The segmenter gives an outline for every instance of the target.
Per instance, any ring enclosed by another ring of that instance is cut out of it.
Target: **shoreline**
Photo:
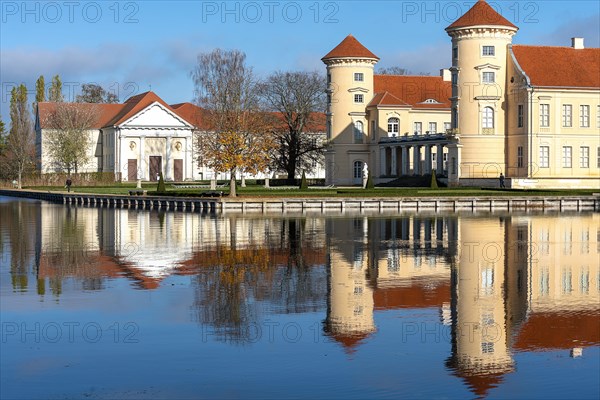
[[[516,210],[527,211],[600,211],[600,193],[589,196],[495,196],[475,197],[471,196],[375,197],[241,197],[230,199],[226,197],[210,198],[144,195],[136,196],[128,195],[75,193],[9,189],[0,189],[0,196],[35,199],[61,204],[102,207],[156,210],[167,210],[187,212],[236,213],[300,213],[360,212],[372,212],[387,213],[409,211],[508,211]]]

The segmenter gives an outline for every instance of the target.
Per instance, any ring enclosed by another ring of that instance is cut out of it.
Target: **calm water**
[[[405,214],[391,217],[339,216],[332,217],[226,216],[72,207],[0,197],[0,306],[1,312],[0,397],[5,398],[400,398],[600,398],[600,214]]]

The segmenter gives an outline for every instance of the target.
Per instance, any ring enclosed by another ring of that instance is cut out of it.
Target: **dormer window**
[[[389,118],[388,121],[388,134],[391,136],[395,136],[399,131],[399,119],[397,118]]]
[[[495,56],[495,46],[483,46],[482,49],[482,56],[486,57]]]
[[[439,102],[437,100],[433,99],[429,98],[431,99],[427,99],[422,103],[429,104],[439,104]]]
[[[364,74],[362,73],[354,73],[354,81],[359,82],[363,82],[364,80]]]

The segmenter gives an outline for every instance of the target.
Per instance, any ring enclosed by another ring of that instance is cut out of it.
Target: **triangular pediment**
[[[175,113],[156,101],[155,102],[150,105],[121,124],[122,127],[135,127],[139,128],[148,127],[165,127],[186,128],[191,126]]]

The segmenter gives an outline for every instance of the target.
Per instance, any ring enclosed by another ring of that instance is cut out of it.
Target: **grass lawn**
[[[571,190],[567,189],[563,190],[506,190],[479,188],[441,188],[437,189],[419,188],[376,188],[372,189],[350,188],[316,188],[305,190],[294,188],[267,189],[262,186],[250,185],[244,188],[237,186],[238,196],[243,198],[260,197],[270,197],[274,198],[289,197],[457,197],[523,196],[586,196],[599,191],[594,189]],[[136,188],[134,183],[119,183],[107,186],[71,187],[72,192],[81,193],[127,195],[129,191]],[[208,188],[178,189],[167,183],[167,195],[182,196],[190,195],[194,196],[210,190]],[[25,187],[24,189],[51,191],[65,191],[64,186],[38,186],[34,187]],[[148,190],[148,194],[155,194],[157,183],[142,183],[143,190]],[[230,190],[226,187],[217,189],[227,194]]]

